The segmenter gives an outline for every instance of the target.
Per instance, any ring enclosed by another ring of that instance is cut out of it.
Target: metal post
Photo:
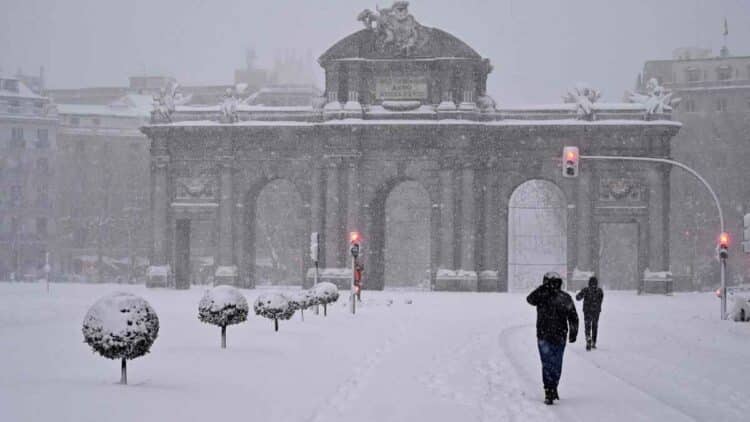
[[[355,293],[356,263],[356,257],[352,255],[352,273],[350,289],[350,293],[351,313],[354,314],[356,313],[356,297]]]
[[[46,285],[46,290],[49,295],[50,287],[50,282],[49,278],[50,274],[49,255],[49,252],[45,252],[45,266],[44,266]]]
[[[317,260],[315,261],[314,262],[314,289],[316,285],[317,287],[319,276],[319,265]],[[316,304],[314,308],[314,313],[315,315],[319,315],[319,304]]]
[[[725,278],[726,272],[726,258],[720,258],[721,264],[721,286],[722,291],[721,298],[721,319],[726,321],[727,317],[727,305],[726,282]]]

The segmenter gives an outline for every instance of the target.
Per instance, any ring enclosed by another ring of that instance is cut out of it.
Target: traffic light
[[[563,177],[574,178],[578,176],[579,168],[579,159],[580,159],[578,147],[570,146],[565,146],[563,150],[563,154],[562,161],[563,164],[562,169],[562,173]]]
[[[728,250],[730,238],[728,233],[724,232],[719,235],[719,243],[718,247],[719,251],[719,259],[728,259]]]
[[[360,252],[360,236],[359,232],[353,231],[354,232],[350,232],[350,240],[351,248],[350,250],[352,257],[356,258],[359,256]]]

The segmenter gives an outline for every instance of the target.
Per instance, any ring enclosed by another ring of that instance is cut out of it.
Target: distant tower
[[[727,39],[729,34],[728,23],[726,16],[724,19],[723,32],[723,36],[724,42],[722,47],[720,51],[720,56],[724,58],[729,57],[730,53],[727,44]]]
[[[254,69],[257,56],[255,50],[252,48],[248,48],[246,51],[245,55],[246,65],[246,70],[249,70]]]

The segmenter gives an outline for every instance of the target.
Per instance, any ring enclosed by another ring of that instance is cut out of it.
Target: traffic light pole
[[[354,314],[356,313],[356,299],[355,288],[356,280],[355,282],[356,274],[356,265],[357,257],[353,255],[351,260],[352,264],[352,273],[350,289],[350,293],[351,313]]]
[[[669,164],[683,169],[696,178],[704,185],[711,195],[713,199],[718,212],[720,224],[720,234],[725,232],[723,211],[717,195],[708,182],[695,170],[684,164],[674,160],[659,158],[620,156],[596,156],[580,155],[580,159],[606,160],[615,161],[630,161],[651,162]],[[726,257],[722,256],[720,258],[721,290],[721,319],[725,321],[727,317],[726,312],[727,305],[726,292]]]

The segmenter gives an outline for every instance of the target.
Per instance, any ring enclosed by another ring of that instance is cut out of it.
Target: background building
[[[57,135],[58,121],[56,111],[48,99],[37,94],[16,77],[7,77],[0,75],[0,172],[0,279],[38,278],[43,274],[48,252],[53,251],[59,239],[56,232],[55,205],[56,180],[55,173],[55,152],[57,148]],[[49,261],[52,265],[56,258],[53,253]]]
[[[750,205],[746,202],[750,194],[750,186],[747,182],[747,164],[750,160],[750,56],[732,56],[725,47],[718,56],[713,56],[709,50],[694,48],[676,49],[671,60],[656,60],[646,62],[640,84],[642,89],[650,78],[656,78],[666,87],[675,91],[675,96],[683,99],[673,116],[685,125],[672,142],[672,157],[696,169],[716,190],[723,207],[727,230],[732,234],[733,246],[729,260],[728,282],[737,283],[750,277],[750,270],[740,244],[742,240],[742,216],[750,211]],[[719,279],[715,248],[718,236],[718,217],[711,197],[699,183],[682,170],[672,170],[671,196],[672,203],[670,228],[671,232],[672,270],[685,289],[715,286]]]
[[[129,94],[107,105],[85,104],[63,104],[59,105],[61,125],[58,138],[59,186],[58,216],[63,241],[59,245],[62,272],[96,281],[103,279],[135,280],[142,275],[146,262],[149,227],[148,209],[149,205],[147,186],[149,182],[148,142],[138,129],[148,121],[152,100],[150,95]]]

